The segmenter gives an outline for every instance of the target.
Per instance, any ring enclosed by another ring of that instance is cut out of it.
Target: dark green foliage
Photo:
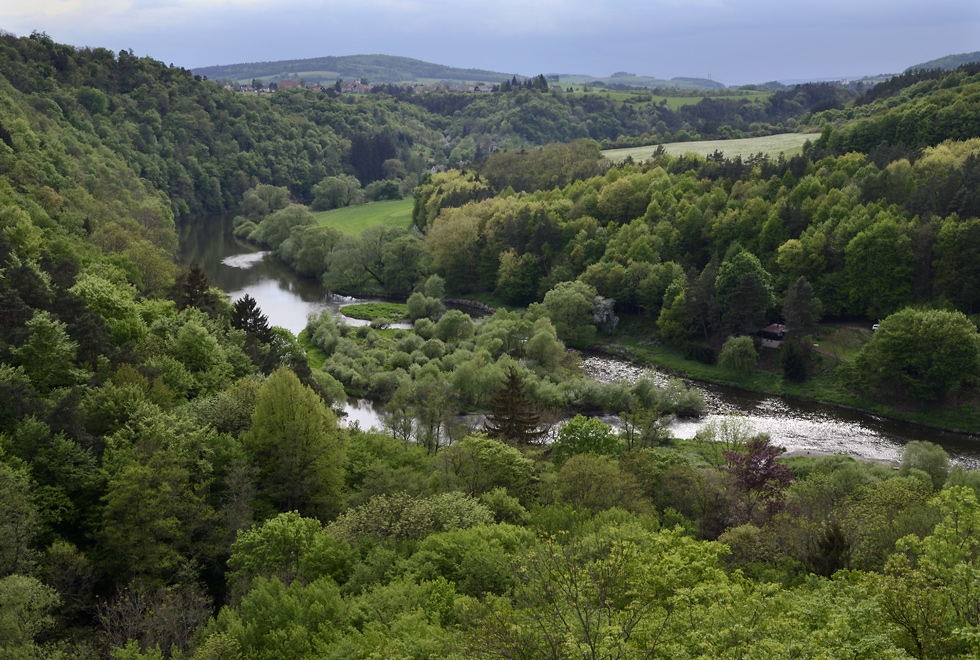
[[[207,277],[200,265],[194,264],[187,271],[178,276],[175,286],[174,300],[176,300],[178,309],[182,310],[191,307],[195,307],[212,315],[216,315],[218,302],[215,296],[210,290],[210,284]]]
[[[267,318],[258,307],[254,298],[246,294],[235,302],[231,322],[232,326],[247,333],[258,341],[266,344],[271,341],[271,333]]]
[[[787,290],[783,306],[783,314],[788,332],[793,333],[810,333],[814,331],[821,316],[821,304],[819,299],[814,296],[812,287],[805,277],[801,277],[791,284]]]
[[[810,358],[810,347],[795,339],[791,338],[783,343],[780,349],[780,361],[782,368],[784,377],[791,382],[804,382],[807,378],[809,374]]]
[[[511,366],[507,373],[507,378],[494,397],[484,429],[489,437],[518,444],[526,444],[534,442],[543,436],[545,431],[540,428],[541,421],[539,411],[527,398],[522,377],[515,367]]]
[[[980,337],[974,324],[963,313],[935,310],[919,310],[908,308],[883,320],[872,339],[855,359],[851,377],[860,387],[873,388],[882,394],[910,395],[922,401],[944,396],[967,381],[974,378],[980,365]]]
[[[826,527],[807,563],[813,573],[826,577],[832,577],[837,571],[849,568],[850,550],[850,543],[838,520],[832,520]]]

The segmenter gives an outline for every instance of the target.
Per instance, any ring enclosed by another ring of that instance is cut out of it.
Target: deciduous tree
[[[251,429],[245,438],[245,444],[252,454],[258,469],[260,495],[276,509],[281,511],[298,510],[302,515],[327,520],[342,509],[344,435],[337,425],[335,415],[311,389],[303,385],[293,371],[280,367],[265,381],[257,396]]]

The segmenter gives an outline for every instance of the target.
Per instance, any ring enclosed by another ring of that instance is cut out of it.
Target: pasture
[[[376,202],[317,213],[315,215],[319,225],[333,227],[344,233],[354,235],[360,234],[363,230],[376,225],[395,226],[407,229],[411,226],[412,216],[413,198],[408,198],[403,200]]]
[[[729,159],[740,155],[743,159],[759,153],[769,156],[791,156],[800,153],[804,144],[808,140],[814,141],[820,137],[820,133],[787,133],[762,137],[728,140],[717,140],[667,143],[662,145],[668,154],[676,156],[691,154],[704,157],[717,151],[722,152]],[[603,155],[614,162],[621,162],[631,155],[634,161],[641,162],[651,157],[659,145],[603,150]]]

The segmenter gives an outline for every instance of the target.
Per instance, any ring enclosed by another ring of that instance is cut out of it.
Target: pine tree
[[[484,426],[484,431],[489,437],[521,444],[531,443],[542,437],[546,431],[540,429],[540,414],[534,405],[528,400],[524,387],[523,379],[515,367],[511,366],[506,380],[495,396],[491,406],[491,411]]]
[[[250,295],[246,294],[235,302],[231,322],[233,327],[253,336],[261,342],[268,344],[272,338],[267,316],[262,313],[255,300]]]
[[[212,316],[217,316],[218,299],[210,292],[210,283],[201,265],[194,264],[184,273],[178,275],[175,285],[175,298],[179,311],[189,307],[196,307]]]

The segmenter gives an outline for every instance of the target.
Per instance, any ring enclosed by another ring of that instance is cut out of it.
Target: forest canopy
[[[807,379],[814,359],[804,339],[823,315],[881,324],[833,377],[836,386],[909,405],[974,403],[977,387],[980,226],[980,73],[968,67],[940,74],[907,74],[864,96],[829,85],[802,86],[752,98],[713,97],[681,107],[519,86],[472,99],[440,94],[408,99],[386,90],[356,98],[304,90],[248,96],[131,52],[65,46],[37,33],[26,39],[0,34],[0,586],[0,656],[107,658],[421,658],[779,656],[862,658],[967,658],[977,654],[979,479],[930,442],[910,442],[896,468],[837,455],[787,459],[769,437],[729,418],[686,442],[670,437],[670,418],[702,414],[705,400],[681,382],[598,383],[583,376],[575,348],[641,328],[642,338],[744,375],[763,360],[747,333],[781,319],[791,339],[773,378]],[[176,222],[205,223],[217,211],[236,212],[236,234],[266,246],[292,267],[338,291],[371,290],[401,295],[412,328],[351,327],[327,314],[311,317],[300,338],[274,324],[251,298],[230,302],[199,267],[178,268]],[[652,142],[677,137],[765,134],[797,127],[822,133],[793,158],[656,157],[614,166],[600,157],[602,142]],[[307,204],[341,205],[355,182],[374,196],[386,181],[414,203],[412,229],[377,226],[353,237],[320,225]],[[384,429],[340,425],[335,411],[353,392],[386,402]],[[452,294],[484,296],[502,307],[478,323],[443,299]],[[490,414],[478,429],[457,424],[463,412]],[[588,414],[618,413],[619,430]]]

